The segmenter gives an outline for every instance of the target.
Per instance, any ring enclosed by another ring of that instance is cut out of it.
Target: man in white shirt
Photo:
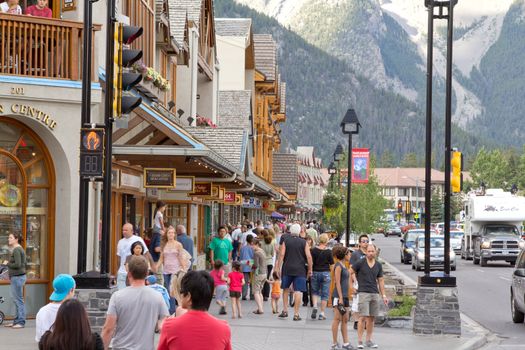
[[[242,247],[246,246],[247,242],[246,238],[250,235],[254,237],[258,237],[257,236],[253,231],[253,227],[252,224],[248,224],[245,232],[243,232],[241,239],[241,247]]]
[[[126,287],[126,281],[127,273],[126,269],[124,265],[127,257],[131,255],[131,247],[133,243],[137,242],[141,242],[144,249],[144,255],[149,261],[152,271],[155,272],[155,264],[143,239],[139,236],[133,235],[133,226],[129,223],[125,223],[122,228],[123,238],[119,240],[117,247],[117,262],[119,266],[117,277],[117,288],[120,290]]]
[[[36,315],[36,334],[35,339],[38,343],[45,332],[51,329],[55,321],[58,310],[61,304],[65,301],[73,297],[75,292],[75,282],[71,275],[63,274],[59,274],[53,281],[53,287],[54,291],[49,298],[51,302],[41,308]]]

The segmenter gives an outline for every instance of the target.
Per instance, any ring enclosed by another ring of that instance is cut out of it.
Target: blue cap
[[[148,277],[147,275],[146,281],[151,285],[156,283],[157,281],[156,276],[154,275],[149,275]]]
[[[57,276],[53,281],[53,285],[54,291],[51,295],[49,299],[52,301],[59,302],[63,301],[66,296],[68,295],[71,290],[75,288],[75,282],[72,276],[67,274],[61,274]]]

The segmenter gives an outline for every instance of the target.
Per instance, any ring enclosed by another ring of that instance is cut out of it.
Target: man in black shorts
[[[385,293],[383,273],[382,265],[376,261],[376,247],[372,244],[368,244],[366,255],[366,259],[360,259],[356,264],[351,266],[352,273],[356,274],[358,285],[358,292],[359,304],[358,306],[360,317],[358,328],[358,349],[364,349],[364,345],[370,348],[379,348],[372,340],[372,336],[374,327],[374,321],[375,317],[379,316],[381,298],[379,293],[381,292],[383,303],[387,304],[388,300]],[[363,344],[362,340],[364,332],[365,322],[367,332],[365,345]]]
[[[359,261],[366,258],[366,254],[369,241],[369,237],[365,234],[361,234],[358,241],[359,243],[359,249],[353,251],[350,260],[350,266],[353,266]],[[357,297],[358,284],[354,274],[352,274],[352,282],[355,293],[353,296],[352,315],[353,320],[354,318],[354,329],[358,329],[359,314],[357,309],[358,305],[358,295]]]
[[[287,303],[289,294],[289,289],[293,282],[294,296],[294,321],[300,321],[299,311],[300,301],[302,297],[302,292],[306,292],[306,278],[312,275],[312,260],[309,248],[305,240],[300,237],[301,228],[299,224],[293,224],[290,228],[290,235],[284,239],[280,247],[279,254],[279,258],[274,270],[281,274],[281,286],[283,290],[283,310],[279,317],[284,318],[288,317],[288,307]]]

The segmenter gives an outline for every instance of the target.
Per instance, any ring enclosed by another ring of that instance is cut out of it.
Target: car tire
[[[516,308],[516,307],[513,294],[511,291],[511,307],[512,319],[514,323],[523,323],[525,318],[525,314]]]
[[[476,265],[480,264],[480,258],[476,258],[475,254],[473,257],[473,264]]]
[[[486,267],[488,264],[488,260],[484,258],[480,258],[480,266],[482,267]]]

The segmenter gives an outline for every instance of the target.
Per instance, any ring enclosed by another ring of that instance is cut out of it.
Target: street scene
[[[525,84],[525,0],[29,0],[0,0],[0,343],[4,349],[81,350],[208,350],[355,349],[502,350],[525,349],[525,133],[522,127]]]

